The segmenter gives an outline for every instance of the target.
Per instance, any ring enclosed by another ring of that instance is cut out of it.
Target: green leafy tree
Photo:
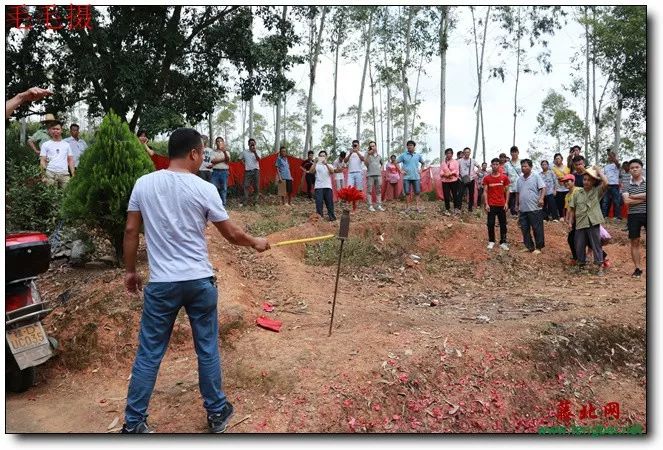
[[[618,100],[624,108],[632,110],[632,119],[641,122],[646,118],[647,70],[647,10],[645,6],[616,6],[600,10],[598,17],[592,21],[593,29],[593,40],[596,62],[602,70],[615,82]]]
[[[108,236],[115,250],[119,261],[121,262],[124,231],[128,201],[135,182],[140,177],[154,170],[153,164],[128,126],[120,117],[111,111],[104,119],[98,132],[95,144],[88,148],[82,156],[75,175],[67,186],[65,199],[63,205],[63,213],[65,218],[75,223],[80,223],[103,230]]]
[[[561,151],[563,147],[568,147],[569,143],[578,142],[582,139],[584,131],[584,123],[574,110],[570,109],[569,105],[564,96],[551,89],[542,103],[541,109],[537,116],[537,131],[553,137],[556,141],[557,151]]]

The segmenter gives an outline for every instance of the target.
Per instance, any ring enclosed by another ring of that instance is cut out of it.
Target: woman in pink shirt
[[[440,163],[440,174],[442,182],[443,195],[445,204],[445,214],[450,215],[450,202],[453,197],[454,209],[454,213],[460,213],[460,195],[459,191],[460,187],[459,172],[459,162],[453,158],[453,149],[448,147],[445,151],[445,160]]]
[[[387,163],[385,167],[387,184],[386,188],[391,190],[392,197],[394,200],[398,199],[398,183],[401,177],[401,170],[396,160],[396,155],[391,155],[389,163]]]

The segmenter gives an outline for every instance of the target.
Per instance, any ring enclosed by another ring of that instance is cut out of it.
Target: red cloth
[[[160,170],[168,168],[169,164],[169,158],[155,153],[155,154],[150,156],[151,159],[154,165],[156,170]]]
[[[489,206],[504,206],[506,202],[506,198],[504,190],[504,187],[509,185],[509,179],[506,175],[497,173],[499,174],[496,177],[491,174],[486,175],[483,180],[483,184],[486,186],[488,203]]]
[[[278,320],[268,318],[263,316],[259,316],[256,320],[256,324],[261,327],[272,331],[279,332],[282,325],[282,322]]]

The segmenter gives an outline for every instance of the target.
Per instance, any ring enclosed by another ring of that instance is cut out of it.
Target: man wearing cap
[[[600,205],[601,199],[608,187],[608,180],[598,166],[585,170],[583,177],[583,188],[574,193],[569,201],[570,219],[575,219],[575,244],[579,271],[586,266],[586,246],[590,246],[594,256],[594,262],[598,269],[597,275],[603,275],[603,263],[604,257],[600,237],[600,226],[604,221]]]
[[[60,121],[55,121],[47,130],[52,139],[43,143],[40,148],[40,166],[45,172],[45,183],[49,185],[55,185],[61,188],[65,187],[69,181],[71,176],[75,176],[75,168],[73,155],[70,144],[62,139],[62,129]]]
[[[36,131],[33,135],[29,137],[27,143],[36,154],[40,156],[40,149],[42,144],[47,141],[52,139],[47,130],[54,124],[61,124],[53,114],[46,114],[40,123],[44,126]]]
[[[70,126],[70,137],[63,139],[70,145],[74,159],[74,164],[77,169],[78,167],[80,158],[87,148],[87,144],[84,140],[79,138],[79,132],[80,128],[78,124],[72,123]]]

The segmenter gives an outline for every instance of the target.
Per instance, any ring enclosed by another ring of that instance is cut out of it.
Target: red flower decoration
[[[353,210],[357,209],[356,208],[356,202],[359,201],[364,200],[365,196],[364,193],[353,186],[348,186],[338,190],[337,194],[340,199],[349,203],[351,202],[353,206]]]

